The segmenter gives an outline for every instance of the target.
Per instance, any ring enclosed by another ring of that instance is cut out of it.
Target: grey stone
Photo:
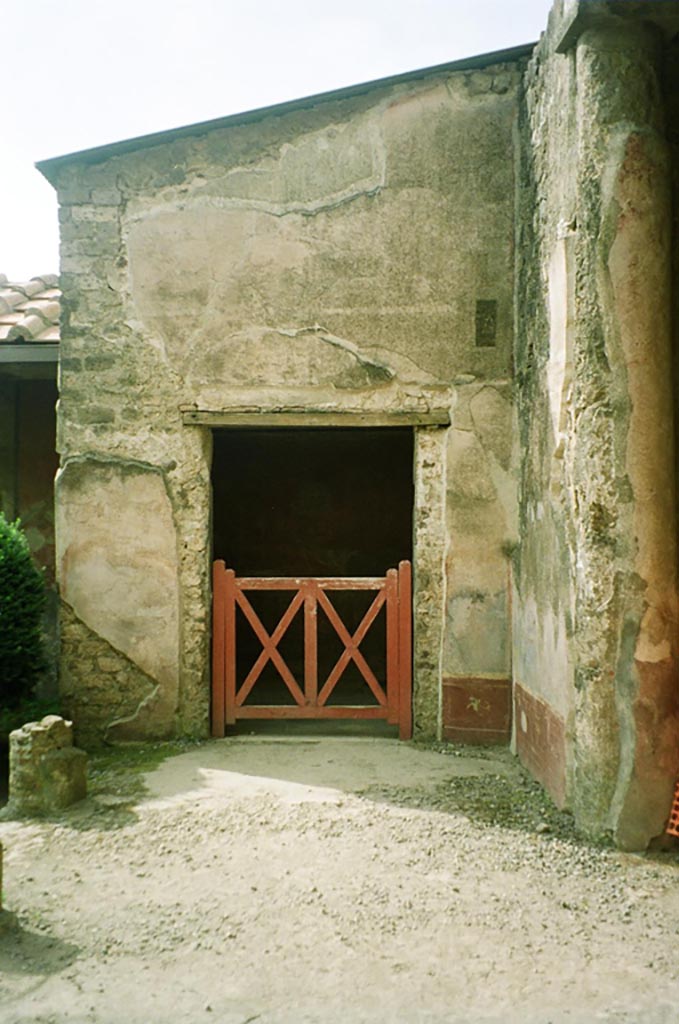
[[[61,810],[86,797],[87,754],[73,745],[72,723],[56,715],[50,715],[37,722],[28,723],[10,734],[9,811],[18,814],[43,814]]]

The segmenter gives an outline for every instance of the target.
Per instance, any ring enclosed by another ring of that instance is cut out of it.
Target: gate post
[[[318,667],[317,614],[317,586],[313,580],[309,579],[303,583],[304,597],[304,693],[306,705],[315,704],[318,696]]]
[[[385,586],[386,600],[386,682],[388,713],[387,723],[391,725],[399,725],[400,689],[399,660],[399,603],[398,584],[399,578],[397,569],[388,569]]]
[[[398,582],[399,618],[399,739],[404,740],[412,739],[412,570],[410,561],[403,560],[399,563]]]
[[[229,569],[224,572],[224,608],[225,630],[225,725],[235,725],[236,717],[236,579],[234,570]]]
[[[212,686],[211,731],[212,736],[218,738],[224,737],[225,733],[225,580],[225,561],[218,560],[213,563],[213,607],[212,630],[213,647],[212,666]]]

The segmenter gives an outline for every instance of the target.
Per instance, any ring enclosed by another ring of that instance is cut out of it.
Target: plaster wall
[[[671,193],[662,78],[664,38],[658,27],[619,17],[616,5],[599,9],[591,26],[589,5],[571,5],[579,18],[564,36],[561,4],[556,4],[547,33],[529,69],[522,121],[523,154],[519,211],[520,252],[517,307],[517,367],[522,464],[520,509],[522,544],[516,561],[515,668],[518,714],[515,729],[517,750],[561,802],[570,803],[582,828],[595,834],[612,832],[620,845],[638,849],[663,830],[677,767],[676,561],[671,338]],[[548,734],[558,738],[554,749],[540,741]]]
[[[207,424],[280,412],[312,412],[318,421],[338,426],[343,415],[413,417],[444,411],[452,429],[418,428],[415,449],[415,727],[423,736],[441,734],[441,674],[508,678],[507,555],[515,536],[512,390],[514,191],[513,130],[521,66],[514,64],[428,75],[418,81],[367,88],[364,94],[209,130],[93,163],[72,161],[55,172],[60,204],[64,303],[58,444],[62,466],[59,487],[58,567],[63,602],[64,692],[80,738],[97,739],[124,724],[124,736],[206,732],[208,718],[211,433]],[[156,562],[177,591],[142,584]]]
[[[513,672],[515,696],[514,742],[519,755],[561,804],[572,799],[573,749],[565,740],[573,729],[575,690],[573,644],[575,628],[575,514],[572,475],[572,400],[574,360],[575,282],[574,248],[578,208],[577,182],[573,171],[578,147],[574,54],[555,54],[553,24],[528,65],[519,116],[520,150],[517,184],[517,290],[515,348],[518,417],[521,459],[519,511],[521,542],[514,556],[513,632]],[[552,745],[543,744],[540,737],[548,732],[556,739]]]

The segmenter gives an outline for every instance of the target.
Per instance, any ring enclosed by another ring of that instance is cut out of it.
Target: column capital
[[[610,30],[632,28],[637,32],[641,22],[654,27],[667,39],[679,31],[679,4],[674,0],[556,0],[552,13],[556,26],[554,39],[556,52],[565,53],[576,45],[583,33],[589,30]]]

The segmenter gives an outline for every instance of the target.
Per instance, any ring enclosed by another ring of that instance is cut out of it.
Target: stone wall
[[[522,161],[519,191],[516,360],[522,464],[520,492],[521,547],[516,557],[515,637],[516,749],[559,802],[571,805],[582,828],[596,834],[612,832],[620,845],[640,848],[663,829],[679,762],[679,718],[676,653],[676,521],[673,434],[670,254],[671,200],[662,79],[664,36],[660,26],[640,22],[630,5],[556,4],[548,30],[529,67],[521,121]]]
[[[519,441],[521,456],[519,507],[521,544],[515,552],[513,618],[514,738],[519,755],[561,805],[571,797],[572,748],[566,746],[566,729],[571,730],[574,712],[574,668],[572,650],[574,623],[573,510],[570,453],[566,442],[572,429],[570,404],[572,392],[575,279],[573,254],[577,212],[577,189],[573,170],[577,145],[575,71],[573,54],[554,55],[554,28],[541,42],[527,70],[519,117],[521,146],[517,194],[517,286],[515,352]],[[541,738],[549,733],[554,742],[546,744]]]
[[[64,612],[63,699],[81,737],[204,734],[208,723],[211,427],[237,414],[250,426],[264,413],[311,411],[332,427],[348,412],[367,419],[445,414],[453,429],[422,428],[415,444],[416,729],[437,736],[442,728],[441,678],[508,680],[507,555],[515,538],[512,445],[512,365],[514,193],[513,132],[521,65],[516,62],[375,85],[358,94],[205,127],[135,148],[56,162],[46,171],[59,189],[64,305],[59,417],[58,566]]]

